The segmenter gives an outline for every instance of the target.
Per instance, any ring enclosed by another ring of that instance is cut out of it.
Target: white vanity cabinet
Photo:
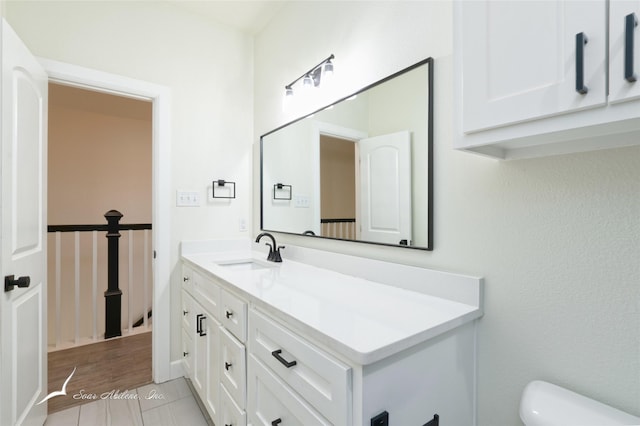
[[[481,317],[482,279],[287,245],[287,254],[292,257],[276,264],[264,262],[265,253],[248,250],[239,250],[240,242],[223,240],[182,245],[185,275],[203,276],[219,289],[218,381],[219,393],[215,424],[248,426],[303,425],[367,426],[372,425],[425,425],[439,415],[439,426],[474,425],[476,407],[475,386],[476,320]],[[186,289],[184,309],[191,303],[198,305],[199,300],[191,300]],[[186,346],[189,338],[198,339],[198,333],[184,333]],[[192,378],[197,376],[198,358],[191,361],[195,372]],[[387,414],[389,422],[371,421]],[[192,280],[194,294],[200,282],[197,278]],[[206,361],[210,370],[216,368],[216,361]],[[376,281],[381,278],[402,286]],[[209,375],[209,386],[217,378]],[[191,367],[185,357],[186,372]],[[231,244],[236,250],[225,250]]]
[[[194,388],[215,424],[219,424],[225,418],[227,425],[241,426],[245,424],[246,355],[243,343],[227,330],[220,321],[229,310],[225,309],[221,312],[222,303],[235,308],[234,329],[240,334],[242,327],[246,327],[246,303],[221,288],[211,277],[207,278],[201,273],[183,264],[182,315],[182,331],[183,363],[185,374],[190,378]]]
[[[499,158],[521,158],[640,144],[640,83],[625,75],[625,65],[635,60],[635,68],[640,70],[640,37],[636,27],[626,25],[628,15],[640,16],[640,1],[602,0],[567,0],[514,2],[489,0],[471,1],[459,0],[454,3],[455,147]]]

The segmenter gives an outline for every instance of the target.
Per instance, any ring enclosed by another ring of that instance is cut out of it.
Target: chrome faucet
[[[284,249],[284,246],[277,246],[274,236],[267,232],[263,232],[258,235],[255,241],[257,244],[263,236],[269,237],[272,241],[272,243],[264,243],[269,246],[269,253],[267,259],[268,261],[277,262],[282,262],[281,254],[280,253],[280,249]]]

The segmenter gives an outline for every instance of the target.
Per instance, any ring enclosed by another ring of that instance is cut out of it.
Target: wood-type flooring
[[[112,339],[73,348],[48,353],[48,392],[59,391],[74,369],[77,369],[69,381],[66,389],[67,395],[54,397],[48,400],[48,412],[52,413],[99,399],[106,393],[131,391],[141,386],[152,382],[152,335],[150,331],[130,336]]]

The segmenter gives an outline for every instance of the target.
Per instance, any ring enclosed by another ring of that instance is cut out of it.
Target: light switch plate
[[[306,195],[294,195],[293,199],[295,208],[309,208],[310,206],[310,197]]]
[[[178,190],[176,193],[176,207],[195,207],[200,206],[200,193],[197,191],[182,191]]]

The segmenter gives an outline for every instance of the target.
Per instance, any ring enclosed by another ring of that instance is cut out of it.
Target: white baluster
[[[133,274],[134,270],[133,265],[133,230],[128,230],[128,278],[127,289],[128,311],[128,333],[131,334],[133,330],[132,324],[133,324],[132,318],[133,310]]]
[[[75,265],[74,263],[75,271],[75,343],[77,346],[80,342],[80,244],[79,239],[80,233],[77,231],[74,232],[75,242]]]
[[[55,345],[57,349],[60,345],[61,335],[61,232],[55,232],[55,243],[56,247],[55,254],[55,299],[56,303],[55,316]]]
[[[148,326],[147,310],[149,305],[148,304],[148,295],[149,291],[148,286],[148,280],[149,258],[149,233],[147,229],[143,230],[144,240],[144,249],[143,286],[144,290],[143,299],[143,322],[146,329]]]
[[[92,263],[92,310],[93,336],[93,340],[96,341],[98,337],[97,326],[98,311],[97,307],[98,295],[97,291],[98,287],[98,260],[97,239],[98,233],[94,230],[92,233],[93,240]]]

